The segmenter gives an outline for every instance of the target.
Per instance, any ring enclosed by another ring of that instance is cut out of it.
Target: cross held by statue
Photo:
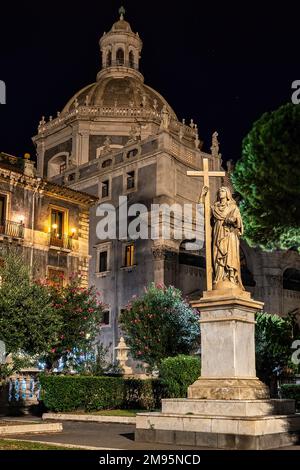
[[[204,195],[204,213],[205,235],[206,264],[206,269],[207,289],[208,291],[212,290],[212,254],[211,249],[212,241],[211,226],[210,222],[211,212],[210,191],[209,182],[211,177],[221,177],[225,176],[225,171],[209,171],[209,162],[207,158],[203,158],[203,171],[187,171],[187,176],[199,177],[203,177],[203,187],[207,188],[207,192]]]

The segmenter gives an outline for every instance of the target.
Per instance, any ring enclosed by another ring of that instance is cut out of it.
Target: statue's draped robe
[[[243,225],[239,209],[234,201],[228,201],[224,204],[217,202],[212,206],[213,238],[213,257],[214,279],[214,283],[216,283],[227,280],[240,287],[243,288],[240,269],[239,242],[239,238],[243,231]],[[227,220],[231,218],[231,223]]]

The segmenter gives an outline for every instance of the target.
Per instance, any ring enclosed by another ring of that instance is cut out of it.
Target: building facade
[[[38,161],[38,175],[62,187],[86,192],[117,209],[117,223],[123,216],[129,223],[132,218],[118,197],[126,196],[127,206],[139,203],[150,209],[151,204],[184,205],[198,203],[203,183],[200,178],[186,177],[187,170],[202,170],[204,157],[209,160],[209,170],[221,170],[221,158],[218,147],[217,134],[213,135],[210,153],[203,152],[197,126],[192,120],[187,126],[186,120],[179,121],[173,109],[159,93],[144,83],[144,78],[139,69],[142,41],[121,14],[120,18],[100,40],[101,66],[96,82],[87,86],[74,95],[56,117],[40,121],[37,134],[33,139],[37,149]],[[159,238],[131,240],[128,235],[117,231],[116,237],[105,239],[97,236],[96,229],[101,217],[94,206],[90,211],[90,283],[96,285],[101,292],[108,307],[106,326],[102,328],[101,341],[113,351],[119,339],[118,317],[130,298],[143,292],[144,287],[152,281],[159,283],[172,284],[180,288],[185,296],[192,297],[201,293],[205,287],[205,257],[203,249],[186,250],[187,237],[176,238],[174,234],[176,210],[171,218],[171,236],[167,238],[161,235],[165,220],[159,219]],[[251,291],[256,299],[264,301],[267,312],[283,314],[300,307],[300,257],[295,251],[264,253],[257,249],[251,249],[242,241],[241,252],[243,281],[247,289]],[[214,196],[218,187],[225,183],[227,178],[212,178],[211,189]],[[146,217],[145,224],[149,229],[150,222]]]
[[[19,247],[23,253],[26,261],[30,267],[33,277],[37,279],[48,279],[53,282],[65,283],[72,272],[81,275],[82,285],[88,285],[88,272],[89,256],[88,249],[89,227],[89,211],[91,204],[95,204],[96,198],[53,183],[36,176],[34,164],[28,157],[23,159],[2,153],[0,153],[0,249],[4,252],[6,248]]]

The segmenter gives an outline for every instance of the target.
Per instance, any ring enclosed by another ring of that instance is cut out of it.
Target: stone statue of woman
[[[222,187],[218,190],[216,202],[212,205],[212,221],[213,229],[212,246],[213,268],[214,275],[213,282],[213,289],[239,288],[244,290],[241,278],[239,247],[239,239],[243,232],[243,225],[241,215],[236,203],[232,197],[229,187]]]

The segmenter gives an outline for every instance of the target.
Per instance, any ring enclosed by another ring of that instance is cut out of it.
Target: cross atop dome
[[[126,11],[124,7],[125,6],[121,6],[119,9],[120,19],[121,21],[125,19],[124,18]]]

